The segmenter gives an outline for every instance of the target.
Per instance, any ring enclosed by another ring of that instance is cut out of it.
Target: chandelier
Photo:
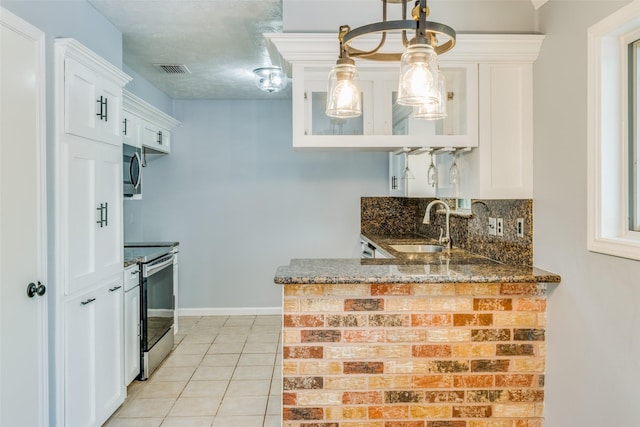
[[[397,104],[413,107],[413,117],[421,119],[440,119],[446,117],[446,80],[439,70],[437,60],[439,55],[454,47],[456,39],[456,33],[450,26],[426,20],[430,13],[426,0],[416,0],[411,12],[411,19],[407,19],[407,3],[414,0],[382,0],[383,21],[362,26],[352,30],[348,25],[340,26],[339,33],[340,53],[337,61],[330,73],[326,109],[326,115],[337,118],[359,117],[362,113],[362,104],[358,70],[356,68],[354,58],[359,58],[377,61],[400,61],[400,68]],[[378,33],[380,37],[377,47],[367,51],[353,47],[352,44],[357,38]],[[404,52],[391,52],[383,51],[387,36],[391,32],[400,32]],[[387,20],[387,3],[402,3],[402,20]],[[409,40],[408,34],[413,35]]]

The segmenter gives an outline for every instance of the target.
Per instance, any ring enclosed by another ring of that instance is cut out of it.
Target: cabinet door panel
[[[140,292],[139,286],[125,292],[124,315],[124,350],[125,358],[124,365],[125,385],[129,384],[137,377],[140,372],[140,338],[139,334],[140,320]]]
[[[97,86],[97,78],[96,73],[72,59],[68,58],[65,61],[65,131],[75,135],[95,139],[100,135],[97,127],[100,120],[97,115],[99,106],[98,101],[100,95]]]
[[[99,175],[96,179],[97,185],[97,204],[106,203],[104,227],[98,227],[98,236],[96,240],[96,268],[101,271],[103,277],[110,276],[122,271],[123,261],[122,220],[123,211],[122,206],[122,155],[120,147],[101,145],[98,151],[98,160],[100,167]]]
[[[121,132],[122,118],[122,89],[116,85],[106,81],[102,81],[102,90],[101,94],[107,101],[107,106],[105,114],[105,118],[101,123],[103,128],[102,137],[103,141],[118,146],[122,144],[122,136]]]
[[[64,412],[65,426],[72,427],[91,426],[96,424],[97,417],[95,401],[98,386],[96,376],[96,340],[100,337],[96,336],[96,322],[98,297],[94,292],[71,299],[65,305],[64,324],[64,369],[65,375],[64,384],[65,402]]]
[[[106,283],[104,288],[102,288],[96,308],[96,334],[98,338],[96,342],[96,379],[98,387],[96,394],[97,417],[100,422],[104,422],[117,408],[124,400],[125,394],[123,364],[123,280],[122,271],[116,277]]]
[[[100,213],[97,209],[99,203],[96,194],[97,162],[92,141],[75,141],[64,145],[65,156],[62,169],[67,171],[66,180],[67,193],[63,203],[66,211],[62,213],[66,221],[65,228],[67,232],[67,263],[68,279],[66,283],[65,295],[78,291],[95,282],[96,266],[96,240]]]

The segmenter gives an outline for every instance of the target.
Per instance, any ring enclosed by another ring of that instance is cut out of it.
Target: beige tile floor
[[[280,427],[281,409],[281,316],[204,316],[200,317],[183,317],[179,319],[180,329],[174,350],[147,381],[135,381],[129,386],[127,399],[105,425],[109,427],[201,427]]]

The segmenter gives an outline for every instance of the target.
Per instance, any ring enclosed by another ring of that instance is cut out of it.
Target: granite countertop
[[[395,258],[355,259],[293,259],[288,266],[278,267],[274,281],[278,284],[343,284],[366,283],[466,283],[497,282],[509,283],[526,282],[536,282],[555,283],[560,282],[560,276],[531,266],[511,265],[503,264],[459,248],[446,249],[438,253],[400,253],[391,248],[390,244],[432,244],[438,242],[415,235],[389,236],[369,235],[361,235],[365,239]]]

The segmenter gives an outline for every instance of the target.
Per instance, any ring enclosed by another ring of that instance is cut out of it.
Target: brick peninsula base
[[[544,396],[546,283],[298,284],[283,284],[283,427],[541,427]]]

